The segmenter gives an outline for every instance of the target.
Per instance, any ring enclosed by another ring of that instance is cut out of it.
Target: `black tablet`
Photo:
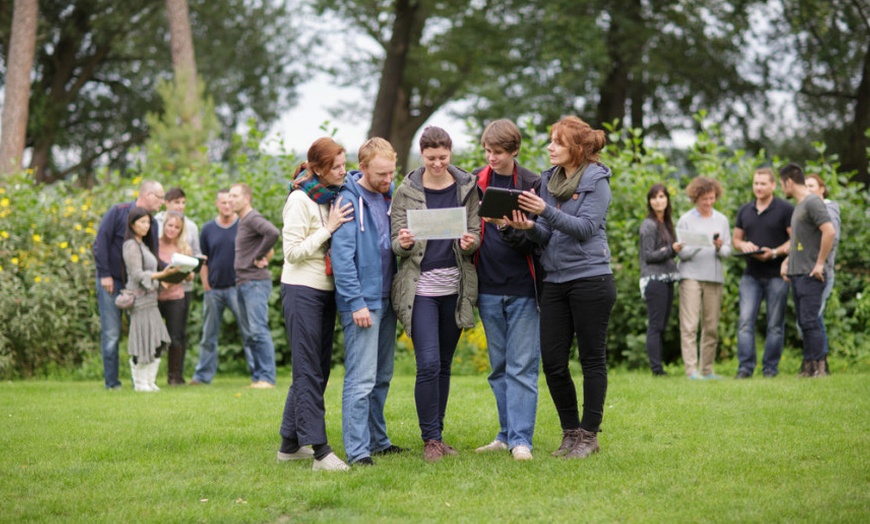
[[[505,216],[512,217],[512,212],[519,209],[519,204],[518,199],[522,190],[493,187],[489,187],[485,191],[479,210],[479,216],[485,218],[495,218],[499,219]]]
[[[764,253],[764,250],[760,249],[757,250],[748,252],[733,252],[731,253],[735,256],[744,257],[748,257],[753,255],[760,254]]]

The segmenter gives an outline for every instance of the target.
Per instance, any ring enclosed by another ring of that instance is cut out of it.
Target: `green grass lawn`
[[[454,378],[444,437],[462,453],[436,464],[423,463],[413,398],[413,376],[396,376],[386,407],[392,442],[414,450],[407,454],[379,459],[374,468],[356,468],[349,472],[312,472],[310,462],[276,464],[275,453],[289,374],[282,369],[276,390],[245,390],[246,379],[219,377],[212,387],[167,388],[156,394],[133,393],[127,381],[122,392],[105,392],[97,382],[23,381],[0,384],[0,522],[417,522],[582,522],[745,522],[870,522],[870,374],[836,374],[826,379],[800,380],[789,374],[770,380],[693,382],[677,375],[657,380],[642,372],[612,372],[600,442],[603,452],[589,459],[568,461],[549,457],[561,438],[556,414],[542,379],[533,462],[515,463],[508,454],[476,455],[472,449],[490,441],[498,430],[494,401],[484,376]],[[340,427],[341,372],[337,368],[327,390],[328,429],[332,446],[343,456]]]

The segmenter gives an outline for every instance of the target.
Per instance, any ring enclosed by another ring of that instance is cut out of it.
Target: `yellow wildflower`
[[[5,239],[9,238],[9,236],[8,232],[4,230],[5,231],[0,231],[0,237],[1,237]]]
[[[142,179],[141,175],[140,177],[135,177],[132,181],[132,185],[137,186],[141,183]]]
[[[81,246],[79,249],[79,253],[81,254],[85,254],[86,250],[85,247]]]
[[[40,276],[36,276],[35,278],[34,276],[34,281],[38,283],[42,281],[42,277]]]
[[[33,234],[32,238],[33,242],[37,243],[41,242],[42,238],[41,235],[37,234]]]
[[[18,265],[19,263],[19,259],[16,257],[12,257],[10,261],[13,265]]]
[[[0,187],[0,194],[5,194],[6,192],[6,191],[4,187]]]
[[[74,224],[74,229],[81,232],[82,228],[81,224],[77,223]]]
[[[88,205],[82,205],[81,207],[81,211],[86,212],[84,211],[88,211],[89,207]]]
[[[74,263],[76,263],[79,261],[79,257],[77,254],[73,254],[71,257],[71,261]]]
[[[9,198],[3,197],[5,198],[0,199],[0,207],[9,207],[10,203],[10,202]]]
[[[62,249],[66,249],[68,246],[68,242],[64,241],[59,244],[59,247]]]
[[[85,229],[85,232],[94,235],[96,235],[96,231],[93,228],[89,227]]]

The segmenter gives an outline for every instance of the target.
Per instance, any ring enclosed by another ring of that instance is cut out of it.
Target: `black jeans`
[[[598,432],[601,423],[607,387],[606,340],[609,320],[616,297],[616,290],[612,274],[598,277],[579,279],[564,283],[544,283],[541,301],[541,349],[542,363],[550,393],[558,413],[563,430],[582,428],[587,431]],[[583,376],[583,418],[579,418],[576,389],[568,367],[571,346],[575,334],[578,341],[579,355]]]
[[[324,396],[331,369],[336,311],[336,305],[333,291],[325,291],[299,285],[290,285],[281,283],[281,296],[285,326],[291,350],[292,382],[287,395],[280,430],[280,435],[301,445],[322,445],[327,443]],[[330,450],[326,450],[321,455],[326,455]]]
[[[646,348],[652,373],[662,373],[662,350],[665,330],[667,326],[674,299],[674,287],[673,282],[666,282],[650,279],[645,290],[645,296],[648,312],[648,325],[646,337]]]
[[[158,307],[161,314],[166,323],[167,330],[170,336],[171,340],[170,344],[171,348],[184,352],[186,348],[186,330],[188,313],[188,303],[185,298],[172,300],[163,300],[158,302]]]

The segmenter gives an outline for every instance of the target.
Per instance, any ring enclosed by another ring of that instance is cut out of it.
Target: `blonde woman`
[[[161,315],[165,321],[171,339],[168,358],[168,385],[173,386],[184,385],[183,370],[186,348],[185,344],[186,336],[187,303],[182,282],[165,286],[160,289],[158,296],[158,307]],[[192,255],[192,249],[187,240],[185,220],[182,214],[176,211],[169,211],[164,215],[163,224],[163,231],[159,241],[159,258],[165,264],[169,265],[174,254]],[[183,281],[189,282],[194,278],[192,271]]]

